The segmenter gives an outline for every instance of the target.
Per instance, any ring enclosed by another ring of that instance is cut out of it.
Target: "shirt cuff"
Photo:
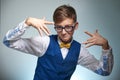
[[[103,56],[107,56],[111,54],[112,54],[112,48],[111,47],[107,50],[102,49],[102,54]]]

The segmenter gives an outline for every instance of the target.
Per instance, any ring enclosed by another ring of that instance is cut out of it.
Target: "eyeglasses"
[[[63,28],[66,32],[70,32],[73,31],[73,30],[75,26],[76,25],[68,26],[70,25],[65,25],[64,27],[59,25],[55,25],[55,27],[54,27],[57,32],[62,32],[63,30]]]

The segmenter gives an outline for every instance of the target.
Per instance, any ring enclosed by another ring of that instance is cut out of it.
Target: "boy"
[[[43,18],[44,19],[39,19],[30,17],[28,18],[17,26],[16,28],[9,30],[4,39],[4,44],[9,47],[23,52],[32,54],[38,56],[38,59],[35,73],[34,78],[34,80],[70,80],[70,79],[72,75],[75,70],[77,64],[80,65],[81,65],[93,71],[98,74],[105,76],[109,75],[111,73],[113,65],[113,61],[112,50],[108,43],[107,39],[106,39],[99,34],[97,30],[96,31],[94,34],[88,32],[84,32],[90,36],[90,37],[88,40],[83,43],[84,44],[88,47],[95,45],[101,46],[103,50],[102,51],[101,59],[99,60],[97,60],[94,56],[90,54],[86,48],[81,45],[82,44],[78,42],[73,39],[73,35],[75,30],[77,30],[78,26],[77,17],[76,12],[74,8],[68,5],[61,5],[63,6],[59,6],[55,11],[53,15],[53,19],[54,23],[49,21],[47,21]],[[30,27],[31,26],[37,29],[40,34],[41,35],[36,37],[30,38],[21,38],[21,37],[24,33],[28,27]],[[54,29],[56,30],[57,34],[55,35],[50,35],[50,32],[47,27],[48,23],[50,25],[54,25]],[[43,36],[42,33],[43,32],[48,36]]]

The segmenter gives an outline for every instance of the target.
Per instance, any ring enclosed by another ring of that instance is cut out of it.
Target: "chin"
[[[69,43],[71,40],[71,38],[67,37],[60,37],[61,41],[65,43]]]
[[[63,42],[67,43],[71,41],[68,39],[63,39],[62,42]]]

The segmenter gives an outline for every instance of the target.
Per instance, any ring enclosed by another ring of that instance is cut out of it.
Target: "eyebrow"
[[[69,26],[73,26],[75,24],[67,24],[64,26],[68,25]],[[57,24],[53,24],[57,26],[63,26],[58,24]]]

